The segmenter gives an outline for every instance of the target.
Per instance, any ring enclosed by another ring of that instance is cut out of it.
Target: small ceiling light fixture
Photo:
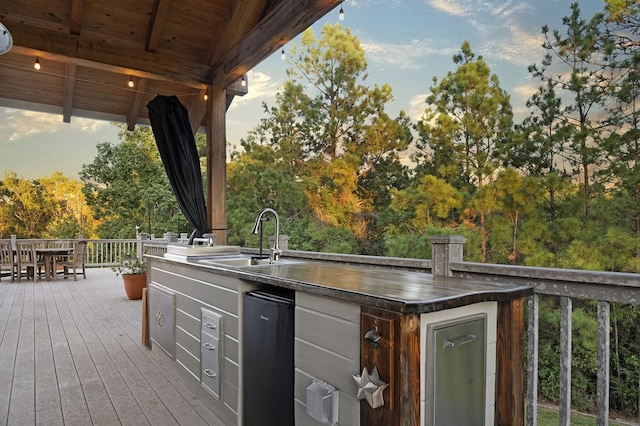
[[[129,79],[128,85],[131,89],[132,88],[134,87],[134,83],[131,75],[130,77],[130,81]]]
[[[339,20],[342,21],[344,20],[344,11],[342,5],[341,6],[339,12]]]
[[[208,101],[208,96],[205,92],[204,97],[205,102],[207,99]]]
[[[35,63],[34,62],[34,67],[36,70],[40,70],[41,69],[41,65],[39,61],[39,59],[37,56]]]
[[[247,84],[246,79],[244,73],[241,78],[241,86],[245,87]]]
[[[7,28],[0,22],[0,55],[7,53],[11,49],[13,45],[13,40],[11,35]]]
[[[283,48],[281,52],[281,60],[284,60],[282,61],[286,60],[286,56],[284,48]]]

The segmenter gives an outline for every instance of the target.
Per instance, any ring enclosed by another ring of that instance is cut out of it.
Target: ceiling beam
[[[69,33],[75,35],[80,35],[81,28],[82,22],[82,18],[84,7],[84,0],[72,0],[71,5],[71,12],[69,22]]]
[[[11,31],[14,41],[12,52],[19,54],[36,56],[64,63],[157,80],[175,82],[196,88],[206,88],[209,76],[209,67],[204,64],[189,62],[175,56],[161,55],[151,52],[144,52],[120,45],[115,45],[104,41],[90,39],[58,31],[50,30],[16,22],[9,21],[3,22]]]
[[[230,19],[226,20],[225,28],[221,32],[222,38],[213,41],[208,56],[208,64],[213,64],[221,58],[222,54],[239,41],[244,33],[244,25],[248,22],[250,17],[254,15],[257,10],[263,7],[263,2],[258,0],[248,0],[244,1],[233,2],[233,9],[231,13]]]
[[[169,8],[170,0],[155,0],[149,23],[149,28],[147,33],[146,50],[150,52],[155,52],[158,46],[163,25],[165,23]]]
[[[189,112],[190,122],[193,134],[194,133],[195,135],[198,131],[204,118],[206,112],[207,100],[205,100],[205,95],[207,95],[207,89],[193,89],[189,99],[188,105],[186,106]]]
[[[215,64],[211,68],[210,76],[212,85],[222,87],[227,87],[245,73],[272,53],[276,51],[344,0],[282,0],[263,21],[258,24],[251,32],[232,48]]]
[[[135,90],[132,91],[132,95],[130,101],[128,110],[126,116],[127,126],[127,130],[133,131],[138,120],[140,110],[144,96],[146,90],[147,80],[143,78],[136,77],[132,79],[134,83]]]
[[[71,119],[73,104],[73,100],[76,77],[76,65],[71,64],[67,64],[65,68],[64,94],[63,97],[63,123],[70,123]]]

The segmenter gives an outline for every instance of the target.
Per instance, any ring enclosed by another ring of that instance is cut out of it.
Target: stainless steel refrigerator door
[[[461,425],[469,426],[484,425],[485,420],[486,354],[486,316],[482,316],[455,320],[442,324],[436,324],[429,327],[430,346],[427,355],[427,424],[436,426]]]

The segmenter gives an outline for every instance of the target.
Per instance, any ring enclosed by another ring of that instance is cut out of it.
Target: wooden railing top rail
[[[485,264],[470,262],[456,262],[449,265],[454,276],[474,279],[525,284],[533,286],[535,293],[569,297],[635,304],[640,304],[640,274],[628,273],[576,270],[567,269]]]

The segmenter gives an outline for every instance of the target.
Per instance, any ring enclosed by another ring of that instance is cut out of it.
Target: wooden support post
[[[494,423],[498,426],[507,426],[524,425],[524,356],[523,352],[524,336],[524,299],[521,298],[498,303],[496,361],[496,371],[495,416]]]
[[[227,239],[226,204],[226,89],[219,87],[213,86],[209,88],[210,93],[207,102],[207,182],[206,186],[208,213],[208,225],[216,235],[218,244],[226,244]]]

